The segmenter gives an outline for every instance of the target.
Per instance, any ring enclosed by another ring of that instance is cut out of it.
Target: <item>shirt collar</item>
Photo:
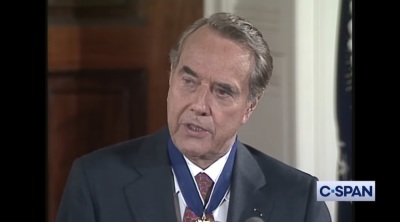
[[[198,173],[203,172],[205,173],[216,183],[224,167],[227,160],[232,149],[232,147],[227,153],[212,164],[206,169],[204,170],[199,167],[192,162],[184,156],[184,158],[187,164],[192,176],[192,177],[194,181],[194,178]],[[180,193],[180,189],[174,172],[173,171],[174,176],[174,180],[175,188],[176,193]]]

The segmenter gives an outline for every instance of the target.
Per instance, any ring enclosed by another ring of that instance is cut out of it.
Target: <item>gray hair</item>
[[[202,18],[193,23],[182,35],[179,41],[172,49],[170,53],[171,70],[175,69],[178,64],[180,57],[183,45],[188,36],[204,25],[208,25],[212,29],[224,37],[234,41],[243,46],[252,52],[255,64],[251,73],[249,83],[249,88],[250,92],[248,100],[252,102],[262,96],[271,78],[273,67],[273,60],[269,48],[260,31],[245,19],[233,14],[220,12],[212,15],[208,18]]]

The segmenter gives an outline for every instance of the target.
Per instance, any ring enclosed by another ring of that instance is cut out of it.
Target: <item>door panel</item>
[[[54,218],[70,168],[74,159],[96,149],[146,134],[146,88],[146,74],[141,71],[129,71],[81,70],[77,71],[49,73],[48,80],[48,157],[49,218]]]
[[[90,5],[81,6],[74,1],[54,1],[48,11],[48,137],[47,188],[48,222],[54,221],[67,175],[70,169],[73,159],[94,150],[108,145],[155,131],[166,124],[166,101],[168,89],[168,74],[170,66],[168,55],[169,51],[184,29],[193,22],[203,16],[203,1],[171,0],[129,0],[117,2],[118,4],[100,8],[96,4],[110,4],[112,1],[91,1]],[[130,4],[124,8],[123,4]]]

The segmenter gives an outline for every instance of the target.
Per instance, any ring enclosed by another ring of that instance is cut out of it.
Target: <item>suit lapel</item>
[[[273,200],[264,197],[272,196],[267,193],[272,191],[268,189],[263,172],[250,152],[245,148],[243,144],[238,143],[238,147],[233,172],[232,182],[229,205],[228,216],[228,222],[242,222],[251,217],[256,216],[261,217],[266,222],[274,204]]]
[[[168,130],[166,129],[146,139],[135,157],[129,159],[128,162],[133,165],[134,170],[131,172],[134,176],[133,180],[125,186],[124,190],[132,213],[135,221],[146,222],[162,221],[177,222],[177,218],[174,201],[174,187],[173,176],[169,162],[167,151],[167,139],[169,135]],[[266,222],[274,204],[273,199],[268,199],[269,193],[273,191],[268,188],[263,172],[250,152],[239,141],[233,172],[227,221],[232,222],[243,222],[248,218],[262,214],[261,218]]]
[[[132,212],[136,221],[144,222],[165,221],[177,222],[177,217],[174,204],[174,187],[173,178],[167,152],[167,139],[168,133],[166,129],[161,133],[159,133],[145,140],[138,153],[133,160],[136,177],[125,187],[125,193]]]

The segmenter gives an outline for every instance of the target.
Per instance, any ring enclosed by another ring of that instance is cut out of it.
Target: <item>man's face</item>
[[[179,62],[171,72],[168,96],[168,125],[174,143],[181,152],[190,159],[202,159],[215,160],[224,155],[230,148],[241,125],[247,121],[251,113],[250,106],[248,102],[249,89],[248,85],[252,58],[249,52],[230,40],[222,37],[210,30],[207,26],[203,26],[190,35],[184,44]]]

